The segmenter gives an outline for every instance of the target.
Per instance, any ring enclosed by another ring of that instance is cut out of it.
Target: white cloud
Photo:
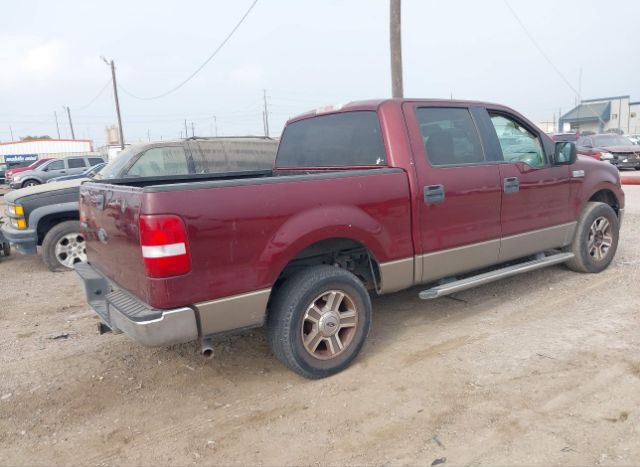
[[[47,40],[40,38],[28,36],[0,36],[0,49],[2,53],[0,57],[0,89],[6,91],[39,83],[44,83],[64,70],[68,60],[68,48],[64,42],[56,40]]]

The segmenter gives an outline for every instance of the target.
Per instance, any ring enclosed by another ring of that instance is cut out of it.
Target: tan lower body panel
[[[573,222],[506,237],[501,240],[499,262],[507,261],[549,249],[563,247],[570,244],[572,242],[577,223]]]
[[[414,274],[414,257],[411,257],[380,264],[379,266],[381,278],[380,293],[389,293],[401,290],[411,286],[415,283]]]
[[[407,288],[418,283],[425,283],[453,275],[471,271],[503,262],[523,257],[550,249],[563,247],[570,244],[573,238],[577,222],[572,222],[511,236],[463,246],[380,264],[381,284],[381,293],[389,293]]]
[[[496,239],[483,242],[450,249],[426,254],[418,257],[422,264],[423,272],[421,282],[426,282],[449,276],[455,274],[481,268],[498,262],[498,258],[500,245],[500,239]]]
[[[205,336],[228,331],[257,326],[261,326],[264,322],[268,300],[270,295],[271,289],[270,288],[196,304],[195,307],[199,315],[202,335]]]

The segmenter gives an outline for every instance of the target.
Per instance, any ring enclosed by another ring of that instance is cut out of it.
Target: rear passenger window
[[[152,148],[143,153],[128,171],[126,176],[149,177],[175,175],[184,175],[189,174],[187,159],[184,148],[176,146],[174,147],[164,147]]]
[[[201,141],[191,146],[191,152],[196,173],[200,174],[255,170],[269,170],[273,169],[277,148],[277,141],[269,139],[249,138],[236,138],[234,139],[221,139],[205,141]]]
[[[497,134],[503,154],[504,160],[508,162],[523,162],[533,167],[543,167],[546,163],[541,143],[538,136],[523,127],[516,121],[498,114],[490,114],[492,123]]]
[[[90,166],[94,166],[99,164],[104,163],[103,159],[99,158],[88,158]]]
[[[485,162],[483,150],[475,125],[468,109],[464,108],[450,108],[423,107],[415,109],[428,160],[433,166],[473,164]]]
[[[85,167],[85,163],[84,159],[68,159],[68,168],[72,169],[77,168],[83,168]]]
[[[309,118],[292,123],[285,128],[278,151],[277,160],[277,167],[326,167],[386,165],[386,156],[377,115],[375,111],[353,111]]]

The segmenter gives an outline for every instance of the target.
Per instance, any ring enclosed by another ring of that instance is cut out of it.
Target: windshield
[[[94,178],[99,180],[102,179],[112,179],[120,177],[122,170],[126,167],[133,157],[139,150],[139,146],[130,146],[118,154],[114,159],[107,163],[104,167]]]
[[[50,160],[40,164],[40,165],[32,169],[38,171],[43,171],[52,163],[58,161],[56,160]]]
[[[612,134],[610,135],[600,135],[592,136],[593,141],[595,146],[599,147],[622,146],[631,146],[632,142],[627,138],[619,135]]]

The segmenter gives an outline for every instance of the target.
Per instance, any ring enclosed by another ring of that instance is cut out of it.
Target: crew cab
[[[325,377],[348,367],[364,344],[372,320],[371,294],[387,294],[424,283],[420,298],[431,299],[508,276],[559,263],[581,272],[600,272],[610,264],[615,253],[625,204],[617,169],[590,158],[577,158],[573,142],[554,142],[521,114],[498,104],[448,100],[391,99],[354,102],[341,107],[327,107],[289,120],[281,137],[274,170],[211,175],[195,181],[177,178],[104,180],[84,183],[80,191],[80,221],[86,240],[88,261],[74,266],[84,284],[88,301],[101,319],[100,330],[124,332],[145,346],[161,346],[197,340],[203,353],[210,354],[213,336],[266,325],[269,344],[276,357],[292,370],[307,378]]]
[[[224,137],[220,138],[191,138],[184,140],[155,142],[133,145],[121,152],[117,157],[95,174],[85,173],[83,178],[27,187],[5,194],[6,212],[9,222],[0,228],[0,232],[21,254],[36,254],[40,246],[43,260],[51,271],[71,270],[76,262],[86,261],[84,237],[80,231],[78,204],[80,184],[88,179],[150,178],[200,177],[204,174],[251,169],[272,169],[278,142],[270,138],[252,137]]]

